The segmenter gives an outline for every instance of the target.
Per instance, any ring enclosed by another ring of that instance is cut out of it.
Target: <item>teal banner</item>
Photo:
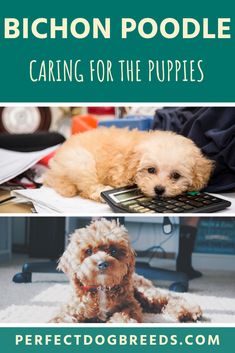
[[[228,0],[213,2],[199,0],[195,2],[168,0],[164,1],[146,0],[141,2],[135,1],[78,1],[68,0],[63,2],[43,0],[29,2],[12,0],[1,4],[0,19],[0,67],[1,87],[0,102],[235,102],[235,92],[234,88],[235,74],[235,2]]]
[[[234,340],[235,328],[230,328],[186,327],[169,327],[153,327],[149,328],[145,327],[131,328],[103,327],[89,328],[80,327],[66,328],[35,328],[30,327],[26,328],[0,328],[0,339],[2,350],[9,353],[44,352],[71,352],[81,352],[85,353],[96,352],[96,353],[135,352],[148,353],[153,352],[168,353],[172,352],[191,353],[198,352],[229,353],[234,351]]]

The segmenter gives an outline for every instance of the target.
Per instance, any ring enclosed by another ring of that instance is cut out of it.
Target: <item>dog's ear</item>
[[[135,183],[135,179],[140,162],[141,156],[142,154],[140,150],[136,146],[132,152],[128,161],[128,165],[126,165],[126,180],[130,181],[131,179],[133,183]]]
[[[63,254],[60,258],[58,262],[58,264],[57,269],[67,274],[69,273],[70,265],[68,253],[68,249],[66,249]]]
[[[67,277],[71,278],[73,275],[74,271],[76,271],[76,268],[73,266],[77,266],[77,262],[73,260],[75,256],[79,245],[79,238],[78,234],[75,233],[71,235],[69,244],[63,254],[60,258],[58,264],[57,269],[63,272],[69,276]]]
[[[197,149],[194,154],[194,161],[192,173],[192,184],[190,189],[191,191],[203,189],[207,184],[211,175],[213,168],[214,165],[212,161],[203,156],[200,150],[198,149]]]
[[[131,244],[129,248],[129,252],[128,257],[129,257],[128,268],[128,275],[131,276],[133,275],[135,268],[135,258],[136,254],[133,248],[131,248]]]

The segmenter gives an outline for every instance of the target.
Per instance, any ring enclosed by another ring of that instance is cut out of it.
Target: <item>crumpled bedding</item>
[[[173,107],[167,108],[167,107],[156,111],[153,123],[153,129],[174,131],[193,140],[198,147],[200,147],[203,153],[215,162],[215,166],[213,174],[205,191],[212,192],[221,192],[228,191],[235,188],[235,108],[229,107]]]

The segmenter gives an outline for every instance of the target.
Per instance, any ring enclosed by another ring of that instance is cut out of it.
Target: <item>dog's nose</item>
[[[103,262],[99,262],[98,264],[98,268],[101,270],[106,270],[108,268],[109,264],[108,262],[104,261]]]
[[[155,186],[154,190],[156,194],[156,195],[160,196],[163,195],[164,191],[165,193],[165,188],[161,186]]]

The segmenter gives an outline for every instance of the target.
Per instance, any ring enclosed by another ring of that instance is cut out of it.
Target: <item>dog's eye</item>
[[[117,250],[116,248],[112,247],[110,248],[109,249],[109,254],[112,256],[116,256],[118,251]]]
[[[147,169],[148,173],[153,174],[157,173],[156,172],[156,168],[152,167],[151,167]]]
[[[92,256],[92,249],[88,248],[90,249],[88,249],[85,251],[86,255],[90,256],[91,254]]]
[[[178,180],[181,176],[178,172],[174,172],[171,174],[171,178],[175,180]]]

